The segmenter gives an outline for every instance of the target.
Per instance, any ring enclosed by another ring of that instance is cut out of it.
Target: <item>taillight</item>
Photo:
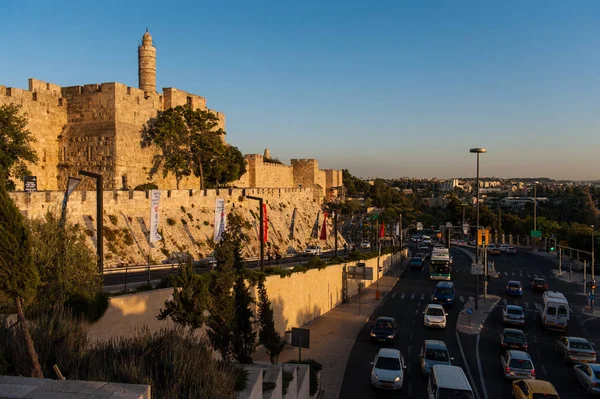
[[[595,387],[600,387],[600,383],[596,382],[594,382],[593,385]]]
[[[507,372],[510,371],[510,367],[506,367],[506,370]]]
[[[532,376],[535,376],[535,370],[532,370],[531,373]]]
[[[528,345],[524,344],[526,345],[523,345],[523,347],[526,351],[528,349]]]

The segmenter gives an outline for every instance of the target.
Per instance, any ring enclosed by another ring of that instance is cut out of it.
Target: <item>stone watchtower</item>
[[[138,57],[139,79],[139,88],[145,92],[156,93],[156,49],[152,43],[152,38],[147,29],[142,39],[142,45],[138,47]]]

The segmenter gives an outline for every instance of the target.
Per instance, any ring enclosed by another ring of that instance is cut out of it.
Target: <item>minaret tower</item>
[[[144,91],[155,93],[156,91],[156,49],[152,43],[152,38],[147,29],[142,39],[142,45],[138,47],[139,88]]]

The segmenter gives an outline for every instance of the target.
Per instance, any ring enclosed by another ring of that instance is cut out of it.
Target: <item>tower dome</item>
[[[152,43],[152,38],[147,29],[142,39],[142,45],[138,47],[138,64],[139,88],[144,91],[155,93],[156,91],[156,49]]]

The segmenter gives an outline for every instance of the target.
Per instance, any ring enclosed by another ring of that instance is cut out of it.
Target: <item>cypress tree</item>
[[[273,312],[272,306],[267,294],[266,288],[264,284],[264,277],[258,281],[258,303],[257,307],[259,330],[259,343],[263,345],[273,364],[277,364],[279,354],[281,353],[284,347],[285,343],[281,338],[275,327]]]

